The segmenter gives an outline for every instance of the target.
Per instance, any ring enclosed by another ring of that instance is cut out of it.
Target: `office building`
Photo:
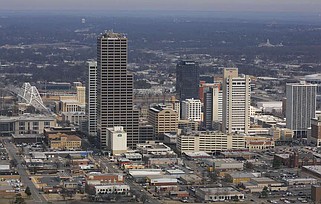
[[[83,86],[78,86],[76,87],[77,95],[77,101],[82,105],[83,105],[87,102],[84,101],[86,101],[86,97],[85,92],[86,94],[86,88]]]
[[[187,120],[179,120],[178,123],[178,128],[182,130],[195,131],[199,130],[199,122],[195,121]]]
[[[178,127],[178,123],[177,112],[170,108],[168,108],[164,106],[159,105],[153,107],[149,109],[148,114],[148,123],[152,125],[154,128],[154,134],[156,139],[162,139],[164,133],[177,133]]]
[[[210,130],[214,129],[213,124],[215,122],[222,122],[222,103],[223,99],[222,96],[223,94],[221,89],[220,91],[220,84],[216,84],[218,86],[209,88],[209,90],[204,93],[204,123],[205,129]]]
[[[64,121],[68,121],[69,123],[79,127],[81,126],[83,122],[87,120],[87,114],[86,116],[85,112],[62,112],[62,120]]]
[[[49,115],[27,114],[22,114],[24,115],[10,117],[8,116],[0,116],[0,136],[10,136],[13,134],[42,134],[45,128],[55,127],[57,123],[56,116],[54,115]]]
[[[48,143],[49,148],[53,150],[80,150],[81,148],[81,138],[75,135],[70,135],[58,133],[59,134],[53,135],[51,135],[51,138]]]
[[[199,94],[198,92],[199,90],[199,66],[197,62],[193,61],[179,61],[176,67],[176,91],[181,101],[190,98],[198,98]]]
[[[259,173],[255,173],[239,172],[230,172],[232,173],[227,173],[225,174],[225,178],[229,179],[231,182],[231,183],[235,184],[239,184],[247,182],[249,182],[251,178],[259,177],[262,175]]]
[[[258,151],[262,150],[272,149],[275,147],[275,143],[274,139],[270,138],[271,137],[255,136],[245,136],[244,139],[245,139],[245,143],[246,149],[248,149],[250,151]]]
[[[316,102],[317,84],[306,84],[304,81],[299,83],[287,84],[286,87],[286,127],[294,131],[294,136],[297,138],[307,138],[307,130],[311,125],[311,118],[315,118],[316,106]]]
[[[209,83],[206,82],[201,80],[201,79],[201,75],[200,78],[201,82],[200,80],[199,89],[199,98],[203,104],[204,102],[204,94],[211,88],[216,87],[221,85],[222,81],[223,80],[215,80],[215,83],[214,81],[214,77],[212,77],[212,81]]]
[[[181,118],[180,115],[180,101],[175,98],[175,96],[172,96],[170,99],[165,102],[166,107],[167,107],[171,108],[177,112],[177,116],[179,120]]]
[[[293,137],[293,131],[289,129],[285,128],[274,127],[270,128],[270,135],[273,136],[274,141],[292,141]]]
[[[137,144],[137,151],[138,151],[143,155],[149,154],[152,155],[176,155],[171,149],[171,148],[164,144],[164,143],[152,141],[148,141],[144,143]]]
[[[122,126],[114,126],[116,127],[108,128],[107,129],[107,139],[108,143],[107,147],[111,154],[113,155],[117,155],[128,152],[127,151],[127,134]]]
[[[148,124],[140,124],[139,127],[139,143],[145,143],[147,141],[154,140],[154,127],[152,125]]]
[[[245,149],[245,140],[244,136],[233,134],[228,135],[221,132],[200,131],[202,132],[193,132],[191,133],[178,135],[177,140],[177,147],[178,151],[182,153],[191,152],[195,152],[202,151],[210,153],[214,151],[235,150]]]
[[[308,143],[313,145],[319,147],[321,146],[321,117],[319,116],[320,117],[311,119],[311,130],[310,137],[308,139]]]
[[[245,197],[246,196],[242,193],[236,190],[231,187],[222,187],[220,188],[197,188],[195,193],[197,197],[206,202],[230,202],[235,200],[243,200]]]
[[[201,107],[201,102],[199,99],[195,99],[193,98],[191,99],[187,99],[183,101],[182,102],[182,113],[181,115],[183,120],[190,120],[199,122],[202,121],[202,117],[201,112],[202,114]]]
[[[321,186],[319,185],[312,185],[311,188],[311,200],[315,203],[321,203]]]
[[[96,137],[97,135],[97,62],[93,61],[87,63],[88,65],[87,75],[86,94],[86,113],[88,121],[88,135]]]
[[[134,147],[139,141],[138,116],[138,111],[133,109],[133,76],[127,72],[128,50],[128,38],[123,34],[111,32],[107,32],[100,35],[97,40],[97,120],[97,128],[99,128],[100,143],[101,149],[106,149],[108,143],[107,138],[107,129],[116,126],[123,126],[125,131],[127,132],[127,145],[130,147]]]
[[[238,68],[225,68],[223,74],[223,108],[222,115],[223,125],[222,123],[223,132],[229,133],[238,132],[248,133],[248,130],[250,126],[250,105],[251,89],[250,84],[251,80],[249,76],[242,75],[238,75]]]
[[[283,191],[283,192],[288,190],[288,187],[283,184],[285,183],[266,177],[260,177],[256,178],[251,178],[249,182],[247,182],[243,183],[244,186],[249,192],[254,193],[260,193],[266,187],[268,187],[268,190],[271,191]]]
[[[57,109],[57,112],[61,113],[62,112],[85,112],[85,102],[86,98],[85,95],[86,91],[86,87],[81,86],[77,86],[76,89],[76,94],[72,95],[65,95],[59,96],[59,101]]]
[[[302,78],[302,80],[309,84],[316,84],[317,86],[317,101],[320,101],[321,99],[321,74],[317,73],[318,74],[313,74],[304,76],[304,78]]]

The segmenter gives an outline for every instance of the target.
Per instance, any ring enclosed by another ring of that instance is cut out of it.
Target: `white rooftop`
[[[166,172],[170,174],[185,174],[185,172],[179,169],[175,169],[173,170],[167,170]]]
[[[316,165],[312,166],[304,166],[302,167],[313,172],[317,174],[321,175],[321,165]]]
[[[190,157],[211,157],[211,155],[210,155],[205,152],[199,151],[201,152],[186,152],[185,154]]]
[[[129,170],[129,174],[134,177],[141,177],[155,175],[162,175],[162,170],[160,169],[131,169],[133,170]]]

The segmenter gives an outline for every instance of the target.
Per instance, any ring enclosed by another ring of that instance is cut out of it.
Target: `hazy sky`
[[[63,10],[137,10],[179,10],[210,11],[251,11],[278,12],[282,11],[291,12],[295,11],[300,12],[321,12],[321,0],[0,0],[0,10]]]

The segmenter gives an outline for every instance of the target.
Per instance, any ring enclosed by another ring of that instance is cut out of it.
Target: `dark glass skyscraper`
[[[177,63],[176,70],[176,91],[181,101],[186,99],[195,98],[193,99],[199,98],[199,64],[194,61],[190,61],[184,60],[186,61],[181,61]]]

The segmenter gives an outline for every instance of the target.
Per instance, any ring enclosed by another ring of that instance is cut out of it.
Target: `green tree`
[[[209,173],[209,178],[214,182],[218,180],[218,173],[220,172],[214,171]]]
[[[14,203],[17,204],[25,204],[26,203],[24,199],[21,195],[22,194],[17,194],[15,198],[15,199]]]
[[[151,84],[150,84],[145,80],[137,80],[139,81],[135,81],[134,84],[134,88],[139,89],[147,89],[151,88]]]
[[[225,182],[232,183],[233,181],[232,177],[228,176],[225,176],[224,179]]]
[[[237,195],[236,195],[231,198],[231,199],[236,202],[240,200],[239,199]]]
[[[261,193],[261,197],[267,197],[268,195],[268,190],[267,186],[264,186],[264,187]]]
[[[276,159],[274,159],[272,164],[273,168],[277,169],[281,167],[282,164],[281,161],[280,161]]]
[[[249,162],[246,162],[245,164],[245,168],[249,169],[253,169],[254,167],[253,163]]]
[[[29,197],[31,195],[31,191],[29,187],[28,185],[25,191],[25,192]]]

